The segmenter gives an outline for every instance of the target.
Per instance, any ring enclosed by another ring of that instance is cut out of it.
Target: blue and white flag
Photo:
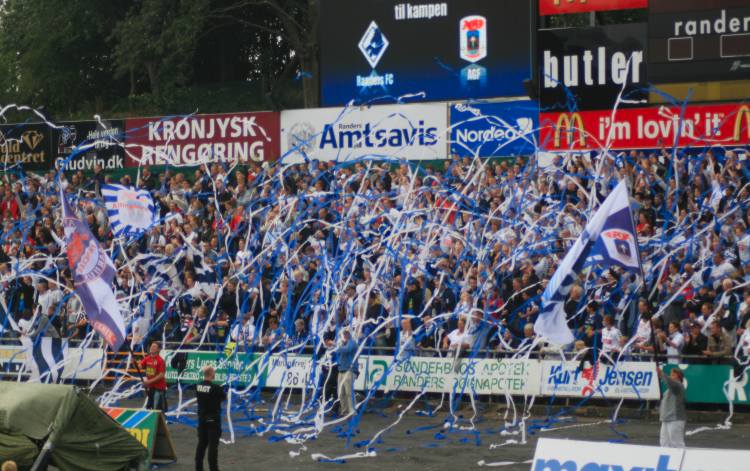
[[[127,236],[134,235],[144,232],[157,223],[158,219],[156,209],[150,194],[146,191],[120,185],[103,185],[101,189],[111,228],[115,236],[125,235]]]
[[[66,253],[76,292],[82,303],[89,323],[113,350],[117,351],[124,341],[126,335],[125,322],[118,302],[112,289],[112,282],[115,276],[115,268],[110,258],[92,234],[87,224],[80,220],[69,205],[61,187],[60,193],[66,248]]]
[[[61,378],[68,345],[66,341],[59,338],[43,337],[37,339],[37,341],[25,335],[20,337],[25,357],[25,365],[30,374],[30,381],[34,382],[55,383]]]
[[[585,266],[596,264],[606,267],[616,265],[635,273],[641,273],[640,258],[626,183],[622,181],[606,199],[588,223],[583,232],[575,242],[550,280],[542,296],[543,307],[534,325],[535,332],[553,343],[563,345],[571,343],[574,338],[567,324],[564,309],[564,304],[578,274]]]

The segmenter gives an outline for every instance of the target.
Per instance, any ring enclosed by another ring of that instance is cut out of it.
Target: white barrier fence
[[[104,372],[105,354],[104,349],[96,348],[87,348],[69,347],[65,356],[62,375],[62,379],[92,381],[100,378]],[[0,347],[0,373],[12,376],[17,376],[23,372],[24,377],[29,374],[29,368],[24,366],[27,361],[27,351],[21,346],[11,346],[5,345]]]
[[[355,383],[356,390],[403,391],[438,393],[463,393],[481,395],[511,395],[573,397],[596,397],[656,400],[660,397],[658,377],[653,362],[620,362],[615,365],[599,364],[595,366],[588,364],[581,368],[580,362],[530,359],[462,359],[456,362],[451,358],[431,357],[413,357],[398,362],[392,356],[362,355],[359,359],[359,374]],[[168,363],[167,380],[173,382],[179,378],[184,384],[199,380],[202,366],[210,364],[217,368],[217,382],[233,381],[273,388],[295,388],[316,387],[313,381],[314,359],[308,355],[250,354],[233,355],[228,361],[223,354],[211,352],[181,351],[186,355],[185,366],[180,372],[171,367],[171,358],[177,351],[164,350],[163,354]]]

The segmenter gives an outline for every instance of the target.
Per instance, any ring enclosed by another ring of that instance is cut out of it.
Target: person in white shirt
[[[669,336],[664,332],[660,332],[659,337],[659,341],[662,346],[666,347],[667,359],[667,363],[672,364],[679,364],[680,358],[685,341],[680,329],[680,324],[676,321],[671,321],[668,326]]]
[[[448,334],[443,340],[443,348],[448,351],[467,350],[471,348],[472,341],[471,337],[466,330],[466,320],[463,316],[458,319],[457,328]]]
[[[236,323],[232,329],[230,336],[231,340],[237,343],[238,347],[247,346],[248,348],[253,345],[255,338],[255,332],[254,317],[249,313],[244,313],[241,323]]]
[[[614,326],[613,316],[609,315],[605,315],[603,318],[603,327],[601,332],[602,344],[602,352],[607,354],[612,357],[613,360],[616,360],[616,356],[620,350],[620,340],[622,336],[620,330]]]
[[[37,289],[37,305],[39,305],[42,314],[46,315],[54,314],[54,310],[63,297],[63,293],[58,289],[49,289],[47,280],[42,278],[37,283],[36,287]]]

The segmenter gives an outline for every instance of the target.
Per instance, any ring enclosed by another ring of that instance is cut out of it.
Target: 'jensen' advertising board
[[[504,96],[525,96],[523,81],[531,76],[531,45],[536,19],[530,0],[449,0],[438,2],[388,0],[366,1],[340,0],[320,0],[321,103],[326,106],[347,104],[353,99],[358,105],[376,98],[418,94],[408,99],[433,101]]]

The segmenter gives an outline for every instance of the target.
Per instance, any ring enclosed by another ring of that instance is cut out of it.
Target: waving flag
[[[30,372],[30,381],[37,382],[46,382],[57,383],[62,373],[64,360],[68,346],[67,341],[59,338],[41,337],[36,341],[25,335],[20,338],[24,350],[26,367]]]
[[[574,338],[567,324],[563,307],[566,299],[580,270],[586,266],[593,264],[604,266],[618,265],[631,272],[640,273],[641,263],[626,184],[623,180],[606,199],[588,223],[583,232],[575,242],[548,283],[542,297],[543,305],[534,327],[536,333],[557,344],[570,344]]]
[[[103,185],[101,189],[111,228],[115,236],[126,235],[132,235],[144,232],[158,221],[154,204],[150,194],[146,191],[120,185]]]
[[[66,248],[68,263],[74,279],[75,290],[81,300],[89,322],[113,350],[118,350],[125,338],[125,324],[119,306],[112,289],[112,281],[115,275],[115,269],[112,261],[94,237],[88,226],[77,217],[69,205],[61,189],[61,197]]]

